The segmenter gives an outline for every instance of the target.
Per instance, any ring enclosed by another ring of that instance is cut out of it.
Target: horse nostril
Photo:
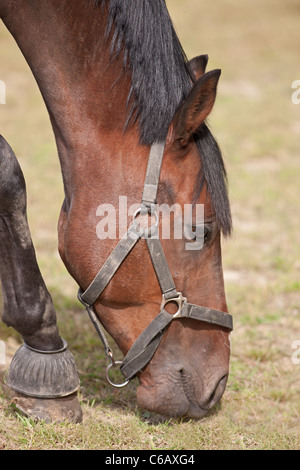
[[[208,407],[210,408],[212,407],[219,401],[223,394],[225,389],[228,377],[228,375],[226,374],[219,380],[209,398],[207,402]]]

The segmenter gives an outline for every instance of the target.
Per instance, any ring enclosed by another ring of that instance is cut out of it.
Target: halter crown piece
[[[155,142],[151,147],[148,162],[142,198],[141,206],[135,214],[133,222],[126,233],[119,242],[86,290],[79,289],[78,298],[85,307],[94,326],[104,346],[106,354],[110,361],[106,371],[106,377],[109,383],[116,387],[123,387],[140,371],[148,364],[158,347],[164,332],[173,319],[180,318],[189,318],[225,328],[232,331],[233,327],[233,320],[230,314],[216,310],[188,303],[186,298],[177,290],[166,260],[158,234],[159,219],[155,209],[161,166],[166,142]],[[106,287],[124,260],[142,236],[145,237],[150,256],[162,291],[161,311],[136,340],[122,361],[115,361],[111,350],[102,327],[96,315],[93,305]],[[109,370],[117,364],[120,364],[120,369],[126,380],[120,384],[114,384],[109,377]],[[155,222],[149,229],[143,230],[137,222],[137,217],[142,214],[148,214],[155,217]],[[164,307],[171,302],[177,304],[177,310],[175,314],[169,314]]]

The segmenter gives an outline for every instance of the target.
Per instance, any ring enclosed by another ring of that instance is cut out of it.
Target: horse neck
[[[92,2],[71,2],[67,0],[51,0],[40,2],[38,9],[35,2],[18,0],[17,5],[9,1],[5,8],[0,0],[0,14],[5,24],[15,39],[34,75],[46,104],[54,131],[61,163],[66,192],[70,192],[75,171],[73,165],[80,161],[80,165],[85,165],[88,157],[92,154],[99,153],[101,145],[105,145],[107,138],[115,133],[122,134],[126,120],[127,101],[130,85],[130,74],[123,71],[123,54],[111,62],[109,46],[110,41],[105,37],[106,13],[102,8],[95,8]],[[110,146],[106,146],[104,153],[108,156]],[[136,137],[130,141],[138,141],[137,131],[133,131]]]

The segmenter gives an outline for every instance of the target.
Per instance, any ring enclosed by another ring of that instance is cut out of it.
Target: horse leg
[[[37,418],[49,421],[66,419],[77,422],[81,421],[82,415],[76,392],[80,386],[74,359],[59,334],[56,321],[56,314],[51,297],[46,287],[39,269],[27,221],[26,206],[26,188],[22,171],[12,150],[3,137],[0,137],[0,270],[4,308],[2,319],[8,326],[12,326],[24,338],[24,343],[15,353],[5,380],[6,386],[18,407],[26,414]]]

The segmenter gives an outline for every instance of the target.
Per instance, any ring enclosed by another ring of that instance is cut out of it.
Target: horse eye
[[[213,228],[211,224],[205,224],[204,227],[204,243],[209,243],[211,240],[213,232]]]
[[[202,224],[201,229],[199,225],[198,226],[194,225],[192,228],[192,230],[193,234],[197,234],[198,231],[198,237],[196,237],[196,238],[200,237],[200,233],[204,244],[206,244],[210,242],[213,236],[213,224],[208,223],[203,225]]]

